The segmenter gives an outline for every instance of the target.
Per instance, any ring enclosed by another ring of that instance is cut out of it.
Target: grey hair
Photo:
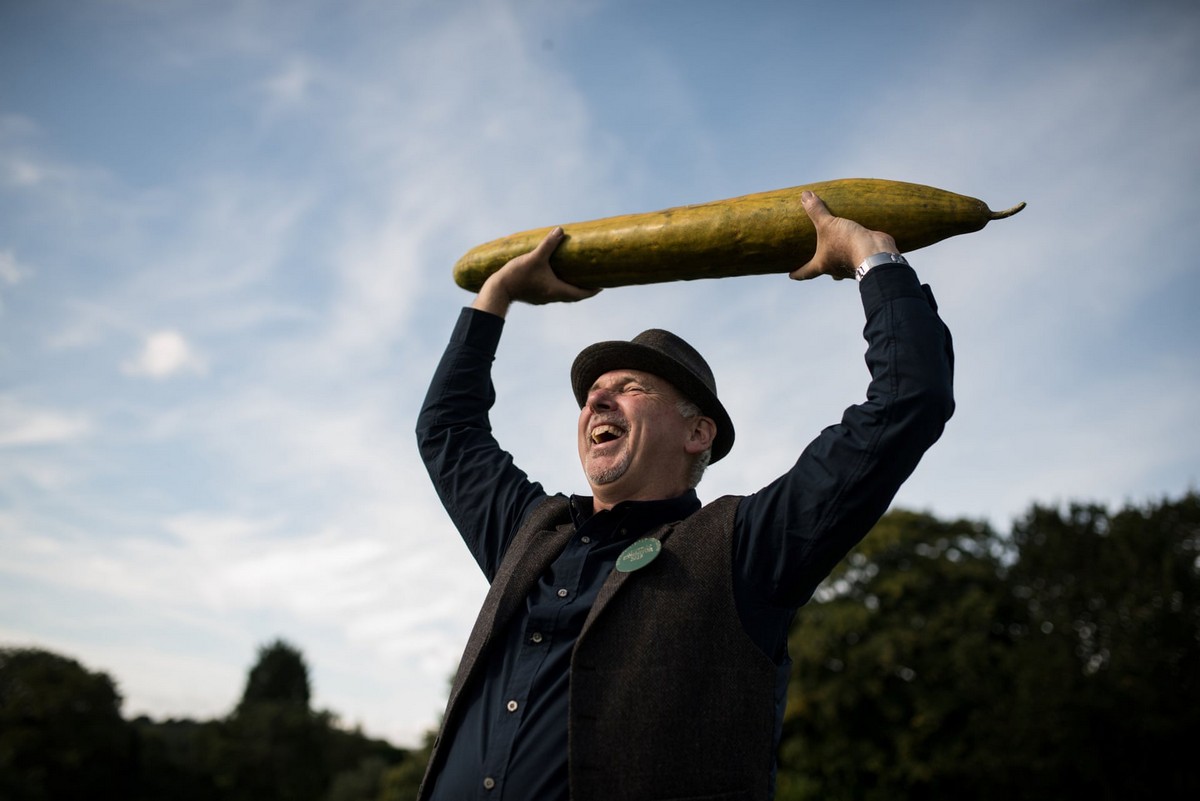
[[[694,489],[700,482],[711,460],[712,452],[711,447],[695,457],[691,463],[687,477],[687,485],[689,489]],[[690,420],[701,415],[701,410],[694,402],[684,399],[676,402],[676,407],[682,418]]]

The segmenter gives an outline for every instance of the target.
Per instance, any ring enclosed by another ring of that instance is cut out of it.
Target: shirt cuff
[[[928,297],[922,288],[914,270],[907,265],[893,263],[881,265],[870,270],[859,284],[864,310],[868,318],[880,307],[891,301],[902,298],[920,298],[928,303]]]
[[[493,314],[468,307],[463,307],[451,336],[451,343],[470,347],[494,355],[498,347],[505,319]]]

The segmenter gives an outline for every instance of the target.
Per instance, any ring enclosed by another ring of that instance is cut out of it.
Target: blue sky
[[[215,716],[233,707],[258,644],[280,635],[305,651],[318,705],[404,744],[434,722],[485,584],[439,507],[416,455],[412,431],[425,386],[465,294],[450,281],[450,265],[471,246],[517,230],[709,200],[833,178],[876,177],[919,182],[981,198],[997,209],[1028,201],[1021,215],[909,255],[934,290],[956,340],[958,413],[896,501],[901,506],[1007,525],[1033,502],[1139,502],[1196,488],[1200,467],[1196,222],[1200,215],[1200,14],[1187,2],[836,3],[582,2],[121,2],[0,3],[0,644],[51,647],[119,680],[129,714]],[[758,489],[865,390],[861,310],[852,283],[759,277],[612,289],[581,305],[513,310],[499,356],[494,429],[521,465],[552,490],[581,491],[567,366],[582,346],[658,326],[676,330],[707,355],[738,429],[738,446],[701,483],[702,498]]]

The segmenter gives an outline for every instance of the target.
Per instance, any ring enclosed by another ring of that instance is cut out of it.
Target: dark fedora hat
[[[734,439],[734,429],[731,419],[718,399],[715,380],[708,364],[696,350],[680,337],[662,329],[650,329],[639,334],[630,341],[603,341],[585,348],[576,358],[571,369],[571,381],[576,400],[582,409],[594,381],[607,372],[620,369],[636,370],[652,374],[670,382],[682,396],[700,408],[702,414],[713,419],[717,428],[710,461],[714,463],[730,452]]]

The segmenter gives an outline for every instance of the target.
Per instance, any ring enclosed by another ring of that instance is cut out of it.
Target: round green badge
[[[659,555],[662,545],[660,541],[653,538],[643,538],[635,542],[622,552],[616,562],[616,569],[620,572],[631,572],[646,566]]]

